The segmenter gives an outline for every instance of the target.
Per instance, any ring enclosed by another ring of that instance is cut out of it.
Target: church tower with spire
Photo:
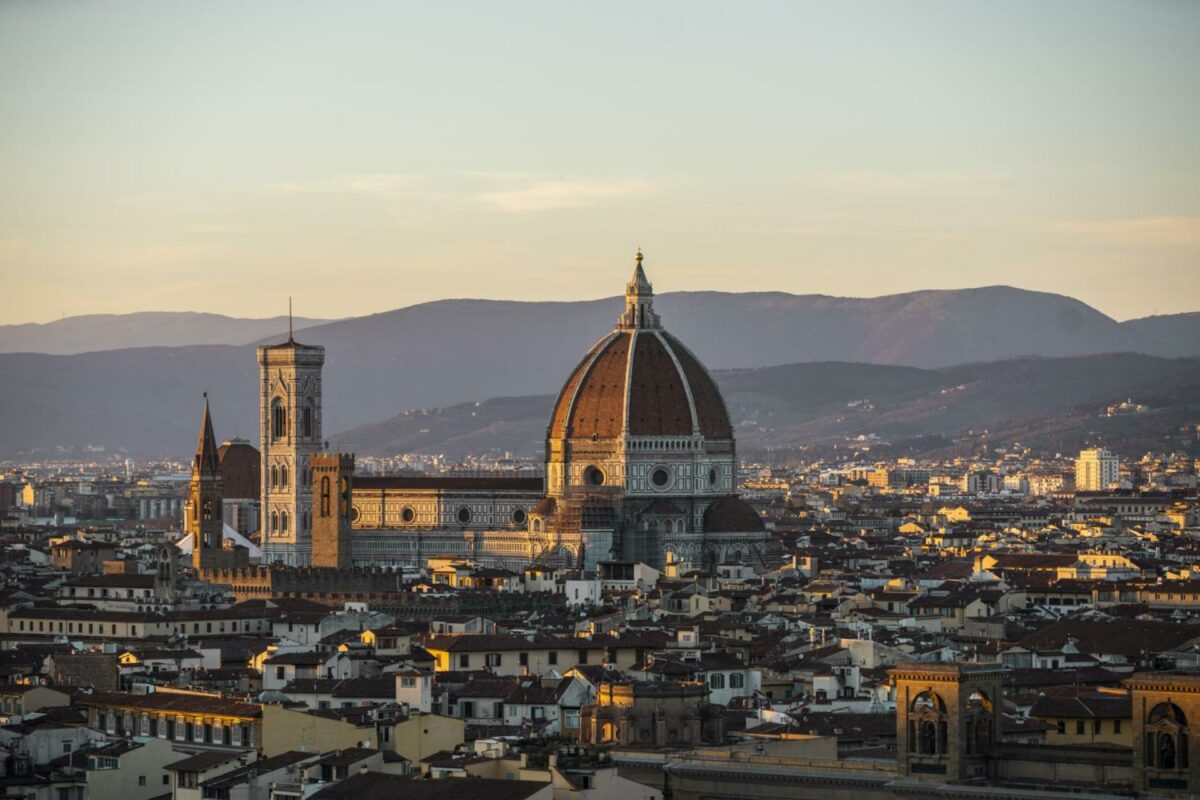
[[[206,393],[203,417],[193,462],[189,496],[186,507],[185,532],[193,536],[192,562],[194,567],[198,570],[232,566],[236,551],[226,551],[223,546],[223,515],[222,511],[223,495],[219,457]]]

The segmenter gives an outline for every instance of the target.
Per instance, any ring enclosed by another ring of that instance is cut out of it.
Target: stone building
[[[656,683],[628,682],[623,683],[603,682],[598,687],[596,702],[582,707],[580,715],[580,738],[583,743],[598,745],[665,747],[719,743],[724,737],[724,708],[708,703],[708,687],[702,683],[661,682]]]
[[[553,408],[545,443],[547,479],[516,477],[354,477],[350,467],[349,547],[327,538],[320,561],[327,566],[423,566],[429,557],[447,555],[472,559],[486,565],[519,568],[533,562],[595,569],[598,563],[612,558],[641,561],[659,567],[668,562],[689,562],[701,567],[732,559],[761,564],[767,536],[760,516],[736,494],[736,452],[732,425],[718,387],[697,358],[662,326],[639,252],[626,292],[624,313],[570,374]],[[290,566],[315,564],[314,523],[314,459],[320,450],[322,349],[288,342],[260,349],[264,560]]]
[[[1197,759],[1200,755],[1200,672],[1137,673],[1123,682],[1132,695],[1133,748],[1111,745],[1043,745],[1036,747],[1001,740],[998,709],[1003,686],[1012,679],[1007,668],[996,665],[902,664],[889,671],[897,695],[897,744],[895,757],[800,757],[725,747],[702,747],[666,758],[664,772],[674,800],[827,800],[892,800],[929,797],[1003,797],[1012,800],[1067,798],[1194,798],[1200,781]]]
[[[1124,681],[1124,685],[1132,690],[1134,734],[1133,756],[1139,791],[1147,793],[1165,792],[1200,793],[1200,673],[1139,673]]]

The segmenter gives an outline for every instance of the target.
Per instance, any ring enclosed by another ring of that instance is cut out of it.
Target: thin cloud
[[[971,170],[931,171],[887,171],[863,170],[812,174],[804,177],[805,183],[853,195],[859,195],[912,198],[950,198],[973,197],[992,193],[1000,186],[1008,182],[1008,176],[1000,172]]]
[[[363,173],[339,175],[323,180],[292,182],[278,182],[266,184],[265,189],[272,192],[292,194],[352,194],[373,196],[388,199],[397,197],[412,191],[418,182],[420,176],[404,173]]]
[[[624,180],[611,182],[559,181],[541,181],[522,188],[484,193],[478,196],[481,201],[500,211],[517,214],[577,207],[589,205],[595,202],[636,195],[649,190],[648,183],[636,180]]]
[[[1200,217],[1165,217],[1130,218],[1088,221],[1059,222],[1054,227],[1058,232],[1103,244],[1132,246],[1183,247],[1200,245]]]

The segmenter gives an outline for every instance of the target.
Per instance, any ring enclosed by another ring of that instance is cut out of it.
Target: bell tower
[[[297,343],[290,332],[285,343],[257,348],[260,370],[260,442],[263,509],[261,526],[263,559],[266,564],[280,563],[289,566],[307,566],[311,564],[312,497],[311,457],[320,451],[322,439],[322,373],[325,348]]]
[[[223,550],[223,521],[222,506],[223,496],[218,454],[206,393],[202,423],[192,467],[192,474],[187,509],[186,532],[192,534],[194,544],[192,554],[193,566],[198,570],[221,566]]]

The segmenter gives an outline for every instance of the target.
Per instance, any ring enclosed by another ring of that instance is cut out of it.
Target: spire
[[[289,312],[288,316],[289,322],[289,335],[288,342],[289,344],[294,343],[293,330],[293,322],[292,299],[289,295]]]
[[[653,312],[653,290],[642,266],[644,257],[639,246],[635,258],[635,269],[631,278],[626,287],[625,299],[626,297],[625,311],[618,321],[618,327],[624,329],[647,329],[659,327],[659,316]]]
[[[198,438],[193,471],[195,475],[216,475],[218,471],[218,459],[217,448],[210,414],[207,393],[205,391],[204,396],[205,401],[203,418],[200,433]]]

